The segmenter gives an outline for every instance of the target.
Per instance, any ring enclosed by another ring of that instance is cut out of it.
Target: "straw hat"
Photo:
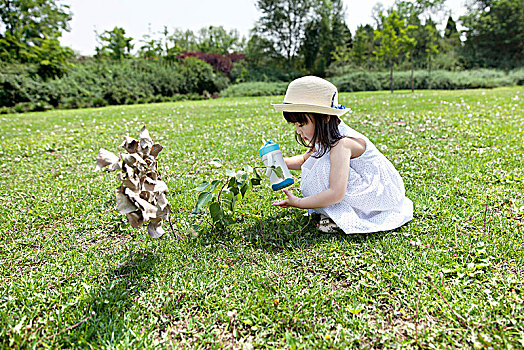
[[[286,112],[299,112],[314,113],[341,116],[350,110],[338,104],[338,92],[336,87],[331,83],[321,78],[314,76],[306,76],[292,81],[288,86],[283,104],[271,104],[277,111]]]

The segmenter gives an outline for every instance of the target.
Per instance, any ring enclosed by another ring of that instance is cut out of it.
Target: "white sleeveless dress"
[[[339,131],[341,135],[365,140],[366,150],[361,156],[351,159],[350,163],[348,183],[344,198],[341,202],[327,207],[308,210],[309,214],[314,212],[328,216],[347,234],[366,233],[391,230],[401,226],[413,218],[413,202],[405,196],[404,183],[398,172],[387,158],[364,136],[342,122],[339,126]],[[329,188],[329,181],[330,163],[329,152],[319,158],[310,157],[302,164],[302,176],[300,188],[304,197],[312,196]]]

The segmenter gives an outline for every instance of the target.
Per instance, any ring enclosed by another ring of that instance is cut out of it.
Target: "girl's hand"
[[[283,200],[278,202],[275,202],[271,205],[282,207],[282,208],[293,207],[300,208],[299,205],[301,199],[295,196],[292,192],[287,189],[283,189],[282,191],[286,194],[287,198]]]

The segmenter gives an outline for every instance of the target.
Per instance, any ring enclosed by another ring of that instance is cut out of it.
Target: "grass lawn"
[[[294,128],[269,106],[283,97],[237,98],[101,108],[0,116],[0,199],[0,347],[103,348],[181,347],[196,348],[243,348],[452,347],[524,347],[524,113],[524,89],[520,87],[489,90],[355,93],[341,95],[341,102],[352,109],[343,119],[352,127],[370,138],[398,169],[416,209],[413,221],[396,231],[364,235],[322,234],[296,209],[281,209],[270,205],[283,194],[271,192],[267,181],[237,203],[236,223],[219,232],[206,223],[207,213],[191,215],[198,193],[191,189],[241,165],[262,165],[257,152],[264,138],[279,142],[286,156],[305,151],[294,141]],[[119,183],[114,173],[94,172],[96,156],[101,147],[116,153],[125,135],[136,137],[145,123],[153,139],[166,147],[159,157],[160,169],[169,188],[173,225],[183,238],[179,239],[169,232],[159,240],[151,240],[144,229],[133,230],[115,208],[114,190]],[[191,233],[191,225],[202,221],[202,231]],[[225,167],[214,168],[210,161],[219,160]],[[293,172],[298,183],[301,173]]]

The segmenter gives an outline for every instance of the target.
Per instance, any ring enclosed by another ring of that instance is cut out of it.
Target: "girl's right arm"
[[[288,157],[284,158],[284,160],[288,169],[293,170],[301,170],[301,167],[304,162],[312,155],[309,151],[304,154],[291,157]]]

